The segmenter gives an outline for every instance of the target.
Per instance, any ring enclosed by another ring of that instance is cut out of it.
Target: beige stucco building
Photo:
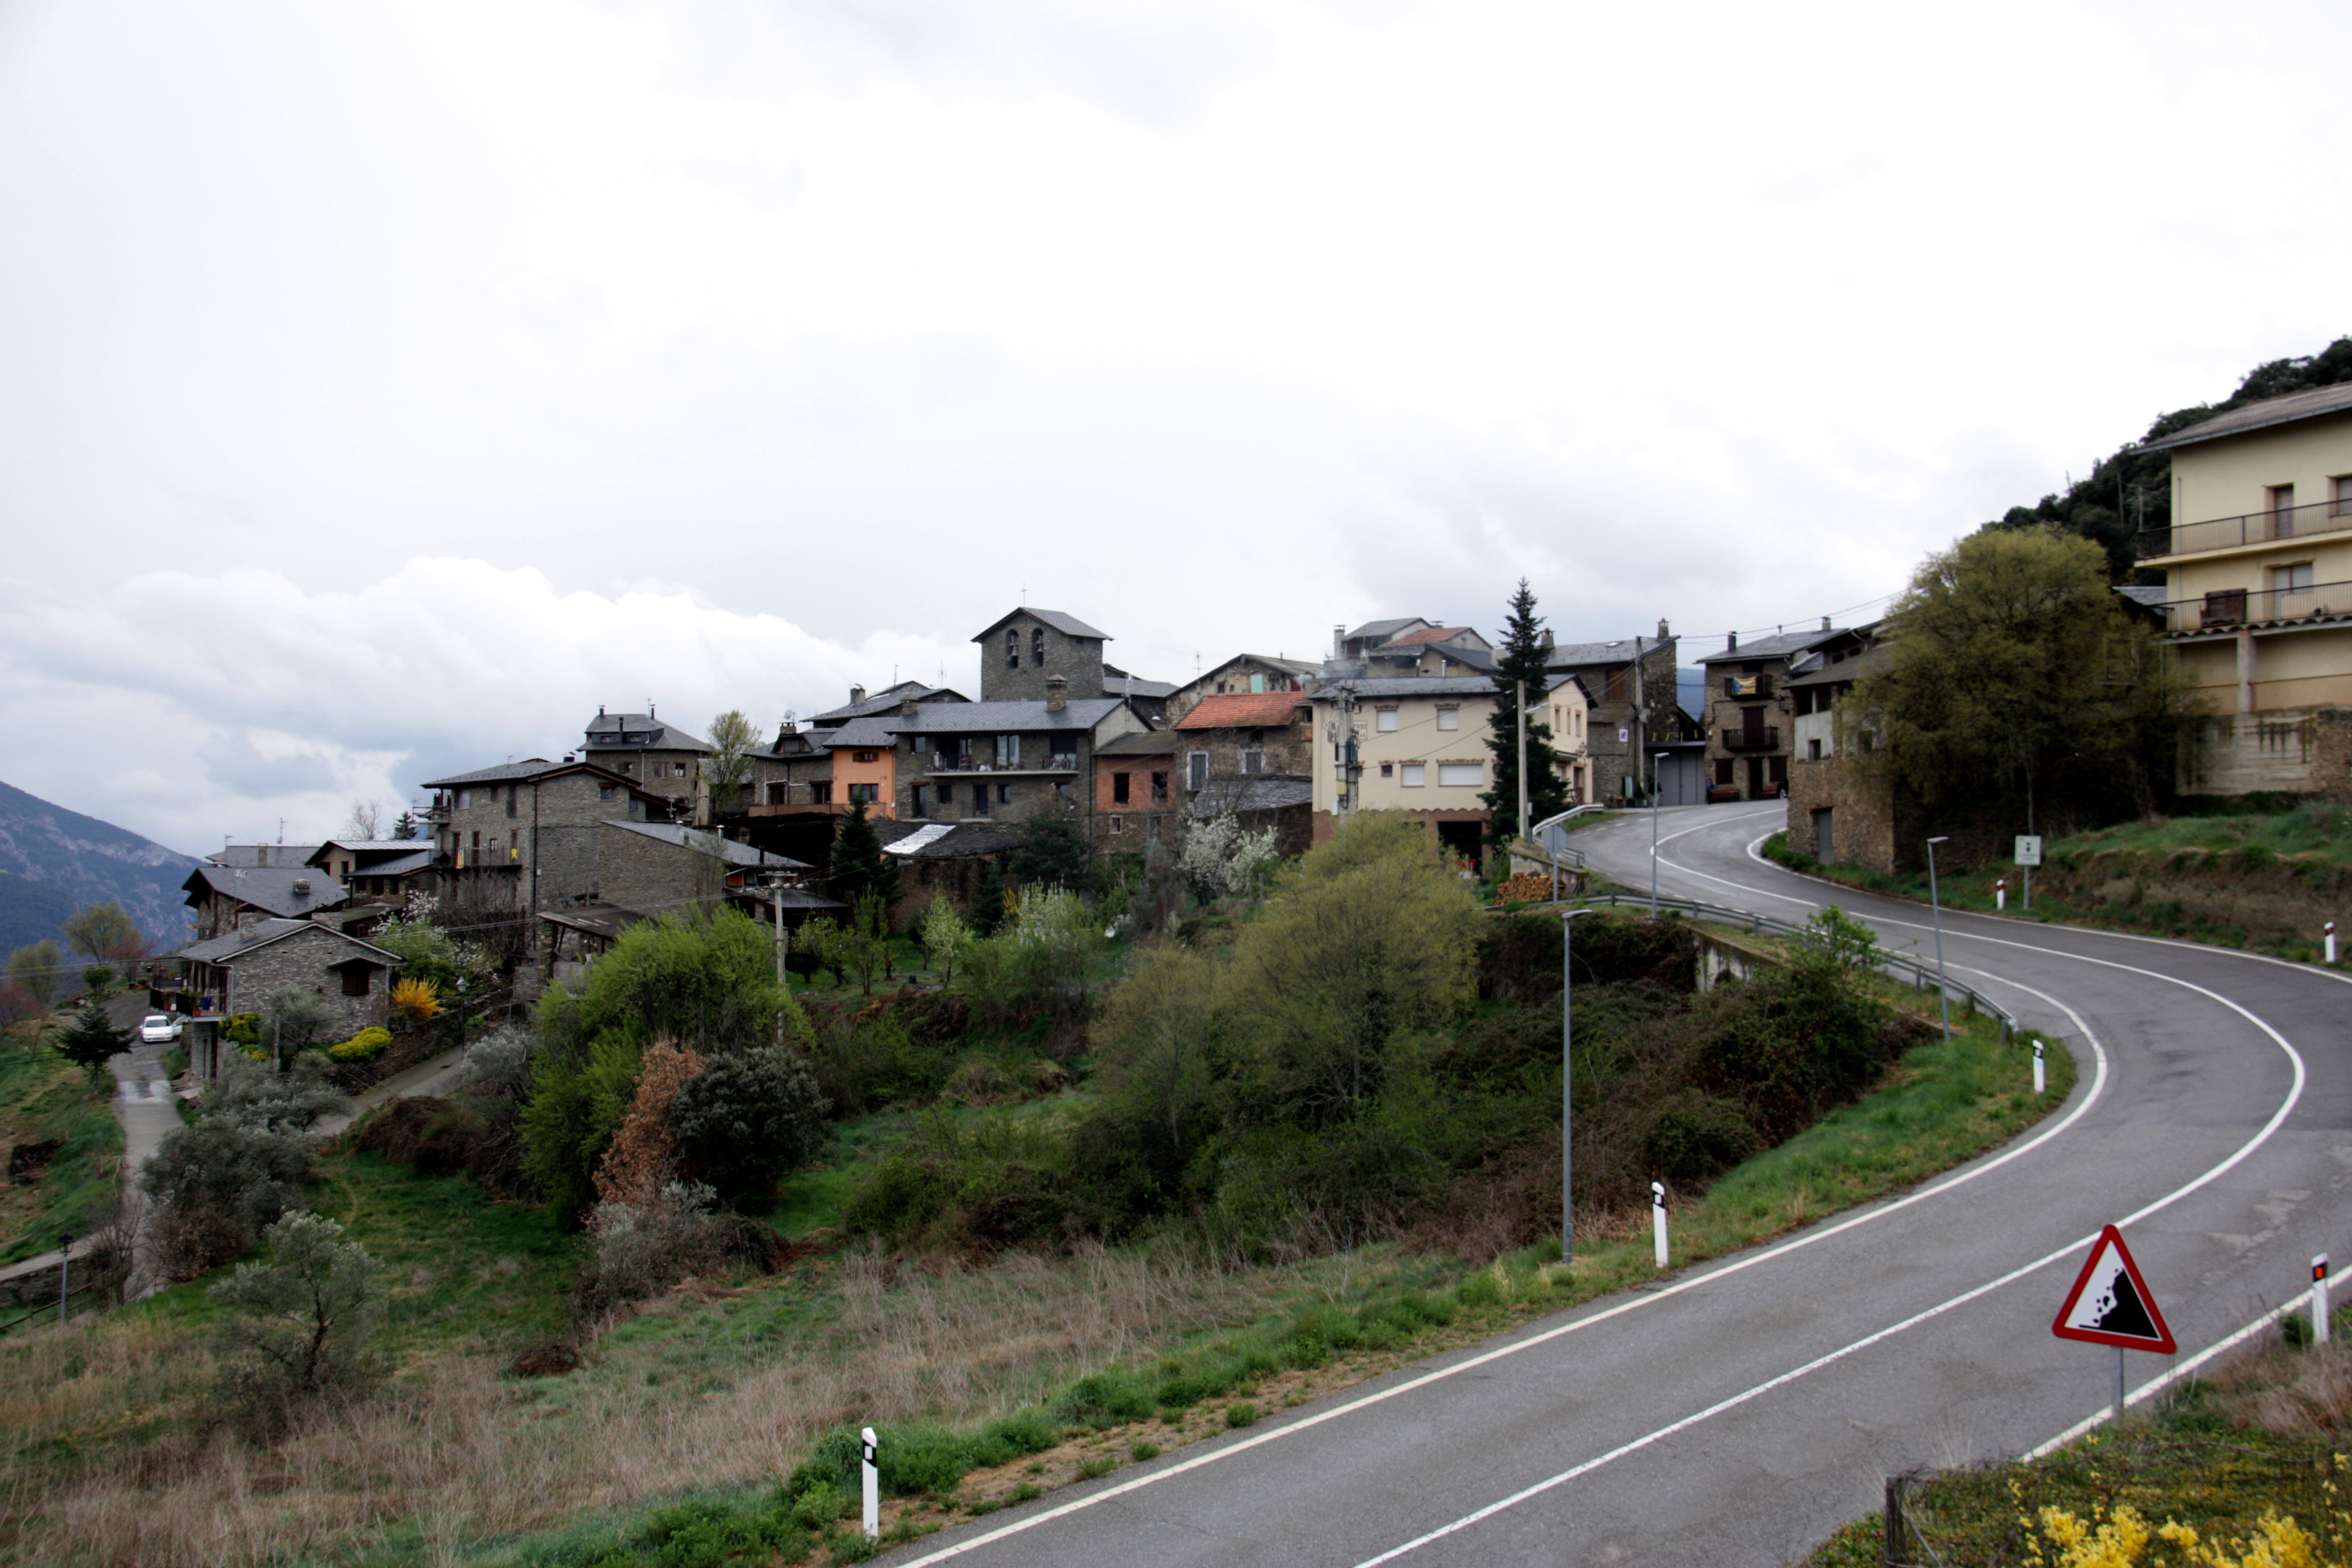
[[[1425,821],[1447,854],[1475,865],[1489,812],[1480,795],[1491,786],[1486,739],[1495,694],[1490,678],[1476,676],[1355,677],[1328,683],[1312,695],[1315,737],[1311,745],[1314,838],[1328,838],[1341,816],[1357,812],[1408,812]]]
[[[2183,761],[2182,788],[2190,793],[2224,795],[2327,788],[2349,760],[2340,754],[2352,717],[2352,384],[2338,384],[2252,404],[2213,417],[2151,445],[2171,450],[2171,526],[2142,536],[2142,565],[2166,572],[2164,636],[2208,721]]]

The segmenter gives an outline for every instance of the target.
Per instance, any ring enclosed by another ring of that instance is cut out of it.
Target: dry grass
[[[676,1291],[593,1350],[588,1366],[567,1379],[524,1384],[478,1352],[426,1356],[371,1398],[314,1412],[281,1447],[261,1451],[201,1421],[214,1365],[201,1329],[132,1313],[42,1334],[0,1358],[0,1429],[7,1432],[1,1525],[23,1562],[142,1564],[259,1563],[351,1552],[375,1543],[423,1561],[451,1560],[487,1540],[677,1490],[782,1477],[818,1433],[852,1421],[978,1423],[1031,1404],[1086,1372],[1197,1331],[1242,1320],[1337,1271],[1332,1263],[1239,1272],[1174,1254],[1140,1257],[1090,1248],[1065,1258],[1011,1257],[990,1266],[910,1271],[867,1253],[789,1279]]]

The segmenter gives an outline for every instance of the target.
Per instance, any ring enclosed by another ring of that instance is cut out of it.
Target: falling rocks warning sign
[[[2116,1226],[2105,1226],[2053,1323],[2052,1331],[2059,1337],[2172,1354],[2178,1344]]]

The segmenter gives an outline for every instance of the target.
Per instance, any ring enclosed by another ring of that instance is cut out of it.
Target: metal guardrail
[[[60,1319],[58,1300],[53,1293],[45,1302],[34,1305],[20,1315],[0,1321],[0,1338],[24,1328],[57,1324]],[[110,1283],[72,1288],[67,1298],[67,1316],[94,1303],[111,1305],[113,1288]]]
[[[1654,900],[1655,908],[1717,924],[1743,927],[1752,934],[1804,937],[1809,928],[1759,914],[1687,900],[1662,897]],[[2020,1031],[2016,1016],[1978,989],[1948,977],[1942,983],[1946,994],[2000,1021],[2005,1041]],[[1907,974],[1916,990],[1924,991],[1937,983],[1933,963],[1881,950],[1885,955],[1878,970],[1898,979]],[[1580,900],[1586,906],[1651,908],[1654,901],[1646,895],[1632,893],[1594,894]]]

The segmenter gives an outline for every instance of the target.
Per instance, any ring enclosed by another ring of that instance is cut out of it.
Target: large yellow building
[[[2151,446],[2171,451],[2171,526],[2142,536],[2142,564],[2167,574],[2165,635],[2207,721],[2183,764],[2182,788],[2197,794],[2342,790],[2352,735],[2352,384],[2339,384],[2249,405],[2186,428]]]

